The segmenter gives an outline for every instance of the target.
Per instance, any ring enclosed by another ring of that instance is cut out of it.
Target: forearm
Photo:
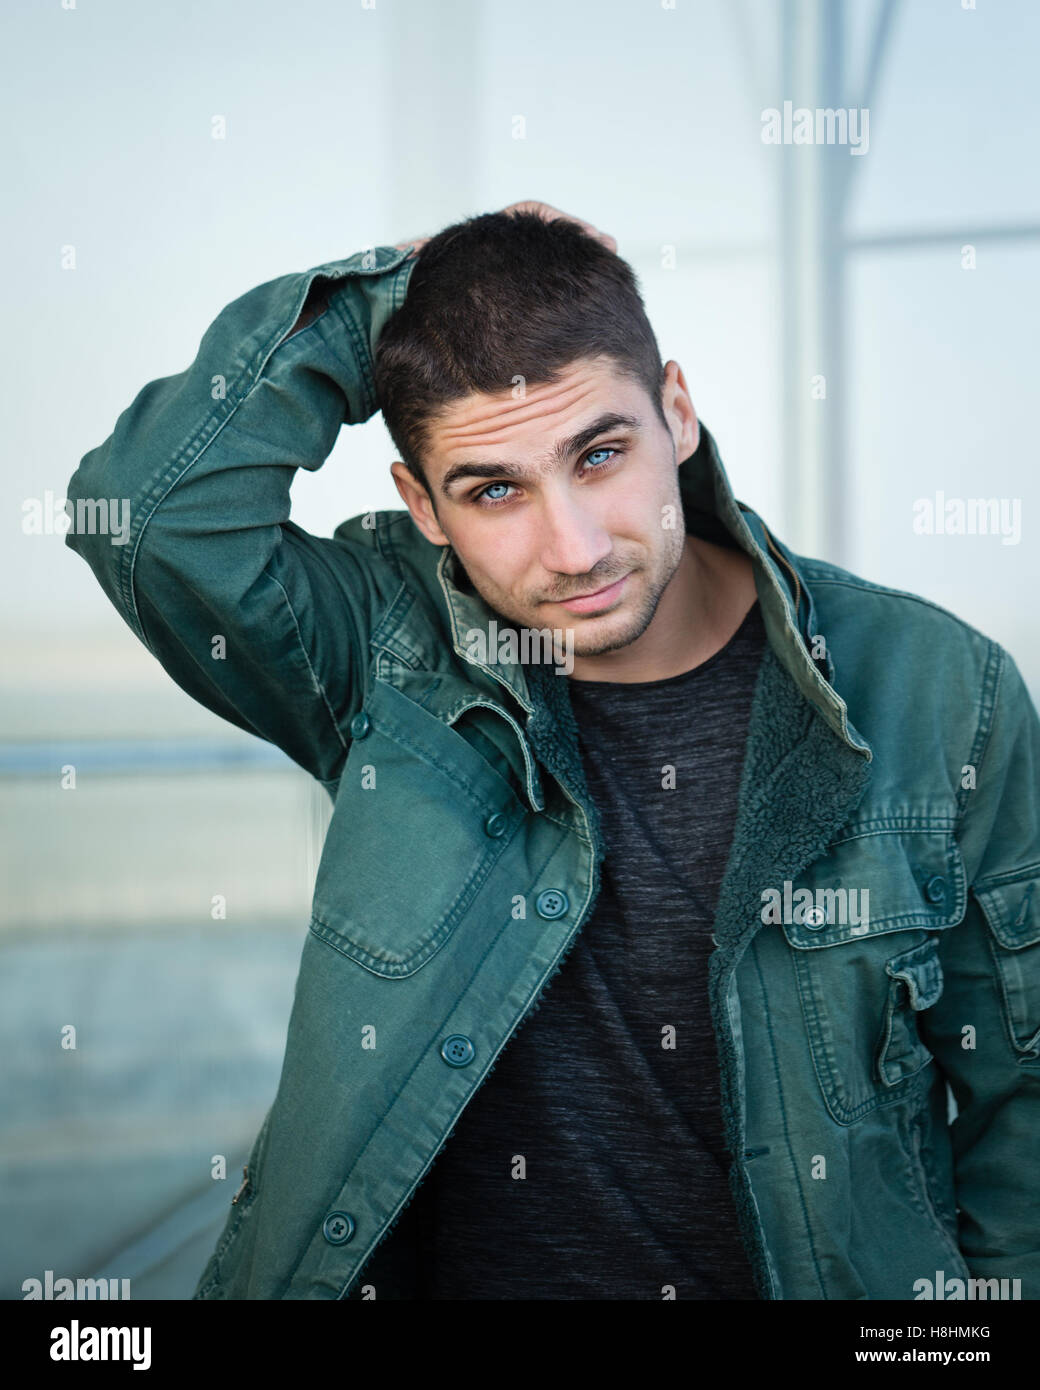
[[[382,248],[271,281],[246,293],[223,310],[204,335],[194,362],[185,372],[148,383],[119,418],[111,437],[84,456],[67,489],[75,517],[65,542],[87,560],[108,595],[139,638],[147,643],[134,588],[145,551],[188,584],[203,584],[219,605],[244,593],[269,562],[290,512],[290,485],[297,468],[318,469],[330,453],[342,424],[364,422],[379,408],[372,389],[371,350],[387,317],[402,302],[414,260],[401,263],[402,252]],[[76,525],[75,512],[87,518],[94,499],[119,499],[129,515],[126,543],[114,544],[111,535]]]

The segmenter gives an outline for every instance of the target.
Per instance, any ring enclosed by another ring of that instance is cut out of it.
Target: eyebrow
[[[563,466],[569,459],[580,453],[605,432],[621,429],[636,432],[642,428],[642,421],[633,415],[611,412],[598,417],[573,435],[557,442],[549,458],[547,471],[553,471]],[[535,476],[518,463],[511,461],[470,461],[453,464],[447,471],[440,484],[441,491],[447,495],[454,484],[466,478],[492,478],[496,480],[506,478],[515,482],[524,482]]]

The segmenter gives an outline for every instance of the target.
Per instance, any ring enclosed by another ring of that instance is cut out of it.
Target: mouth
[[[625,575],[605,588],[586,594],[559,601],[561,606],[573,612],[582,613],[599,611],[610,606],[619,600],[629,575]]]

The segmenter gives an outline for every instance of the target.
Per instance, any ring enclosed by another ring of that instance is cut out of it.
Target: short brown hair
[[[536,212],[483,214],[447,227],[420,248],[404,302],[383,327],[375,352],[375,388],[385,423],[404,464],[429,491],[421,460],[428,445],[428,427],[440,409],[473,393],[495,394],[511,390],[518,375],[529,385],[552,384],[576,360],[606,355],[619,371],[642,383],[667,429],[661,398],[665,374],[656,339],[646,315],[636,276],[628,264],[572,222],[559,218],[548,221]]]

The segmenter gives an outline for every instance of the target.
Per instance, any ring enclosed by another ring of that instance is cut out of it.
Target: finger
[[[592,224],[584,219],[568,214],[553,206],[536,200],[527,200],[509,206],[504,211],[508,213],[519,211],[528,211],[536,213],[548,221],[558,218],[572,222],[579,226],[589,235],[600,242],[609,250],[616,253],[617,249],[617,241],[610,234],[602,232]]]

